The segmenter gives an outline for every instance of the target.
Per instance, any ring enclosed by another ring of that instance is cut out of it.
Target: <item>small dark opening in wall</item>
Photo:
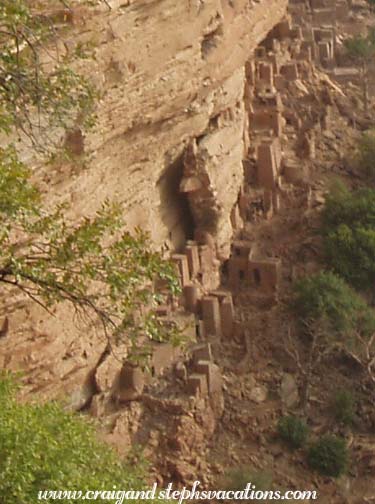
[[[222,275],[226,275],[228,274],[229,262],[228,260],[227,260],[223,262],[221,266],[221,271]]]
[[[222,25],[219,25],[216,29],[204,36],[204,37],[201,43],[201,50],[202,58],[204,59],[217,47],[220,40],[223,34],[223,29]]]
[[[195,328],[196,337],[199,338],[200,336],[200,328],[199,323],[196,323]]]
[[[226,284],[228,280],[229,270],[229,261],[227,260],[221,264],[220,269],[221,282],[224,284]]]
[[[219,125],[219,122],[220,114],[218,114],[210,118],[209,123],[209,127],[213,129],[217,129]]]
[[[155,368],[153,365],[151,368],[151,376],[154,377],[155,377],[156,371],[155,373]]]
[[[183,175],[184,166],[182,155],[168,166],[159,180],[157,185],[160,193],[160,209],[163,221],[168,230],[168,236],[176,250],[182,250],[185,244],[186,240],[190,240],[194,239],[194,234],[195,226],[193,216],[191,212],[187,194],[180,192],[180,185]]]
[[[206,134],[203,134],[196,137],[196,144],[199,145],[201,141],[205,138]]]
[[[243,270],[239,270],[239,278],[240,280],[244,280],[245,276],[245,272]]]
[[[259,286],[261,282],[261,278],[260,273],[258,269],[254,269],[253,272],[253,276],[254,282],[256,286]]]

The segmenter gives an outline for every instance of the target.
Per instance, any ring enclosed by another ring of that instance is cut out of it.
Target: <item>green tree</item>
[[[367,112],[369,99],[368,92],[369,64],[375,54],[375,30],[371,29],[366,37],[358,35],[347,39],[343,42],[348,55],[354,64],[359,65],[360,69],[360,77],[362,85],[363,99],[364,107]]]
[[[291,300],[291,307],[297,317],[299,324],[303,331],[302,348],[297,337],[293,338],[290,330],[284,341],[284,349],[295,361],[303,380],[302,397],[303,409],[307,408],[309,397],[311,380],[313,372],[326,356],[338,351],[344,351],[364,367],[372,381],[374,362],[373,356],[375,335],[375,314],[373,309],[342,279],[332,272],[321,272],[312,276],[303,278],[296,282],[294,286],[294,293]]]
[[[26,167],[17,159],[14,149],[0,150],[0,219],[1,225],[0,246],[0,283],[19,289],[32,299],[48,310],[53,303],[64,301],[71,303],[78,315],[95,315],[102,325],[104,332],[112,343],[111,337],[128,337],[136,349],[139,334],[159,341],[163,336],[163,326],[156,317],[153,308],[168,297],[179,293],[179,286],[173,265],[152,250],[146,234],[139,230],[132,234],[122,231],[124,224],[121,217],[121,209],[106,203],[91,220],[87,218],[76,224],[69,224],[65,217],[65,207],[59,207],[52,213],[44,213],[38,191],[29,181],[30,174]],[[165,282],[166,292],[164,297],[153,288],[157,280]],[[169,337],[179,334],[170,327]]]
[[[116,338],[127,338],[133,344],[134,352],[138,350],[139,337],[159,340],[167,334],[173,340],[179,331],[172,325],[166,330],[155,315],[155,305],[180,292],[173,265],[153,251],[147,235],[139,229],[132,234],[122,231],[125,227],[120,208],[107,202],[94,216],[73,224],[66,219],[66,207],[62,206],[46,213],[38,188],[30,182],[31,171],[18,159],[14,146],[10,144],[0,150],[0,282],[21,291],[48,310],[53,303],[64,301],[70,302],[78,315],[89,317],[94,315],[101,324],[110,346],[116,342]],[[65,129],[78,125],[86,127],[92,122],[95,93],[85,79],[74,72],[57,58],[52,65],[44,65],[43,54],[49,50],[58,29],[42,10],[31,10],[26,0],[4,0],[0,6],[0,39],[2,50],[0,56],[0,133],[9,134],[20,128],[37,150],[42,134],[44,149],[51,150],[54,144],[48,142],[47,131],[55,131],[57,127]],[[153,286],[160,281],[165,283],[164,296],[160,295]]]
[[[300,320],[305,323],[319,322],[326,327],[327,338],[332,339],[333,343],[338,338],[345,340],[349,343],[355,331],[359,330],[365,336],[369,337],[375,329],[375,313],[359,295],[339,277],[333,273],[324,271],[297,281],[294,287],[294,297],[292,301],[292,306]]]
[[[54,46],[58,41],[59,29],[45,14],[43,8],[37,9],[37,3],[32,10],[26,0],[2,0],[0,7],[0,132],[10,133],[13,127],[31,141],[33,147],[46,152],[52,146],[56,145],[56,128],[67,129],[80,126],[87,127],[93,124],[93,114],[96,95],[94,87],[84,78],[72,70],[69,60],[60,57]]]
[[[95,438],[94,424],[74,414],[66,412],[56,403],[42,405],[20,404],[15,399],[15,384],[7,375],[1,374],[0,380],[0,499],[2,504],[32,504],[37,502],[38,492],[65,490],[77,491],[96,490],[113,491],[115,485],[118,490],[146,490],[147,486],[144,480],[148,467],[140,457],[136,464],[129,458],[123,461],[108,447]],[[71,497],[63,502],[76,502]],[[139,499],[134,502],[145,502]]]
[[[360,289],[368,289],[374,292],[375,280],[375,189],[365,188],[351,192],[342,185],[338,185],[331,192],[327,198],[322,217],[322,230],[326,260],[333,270],[354,286]]]

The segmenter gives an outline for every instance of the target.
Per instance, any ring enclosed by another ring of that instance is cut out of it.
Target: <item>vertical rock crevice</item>
[[[195,224],[193,215],[192,215],[186,193],[180,191],[180,187],[183,176],[184,166],[184,162],[183,155],[181,155],[167,167],[157,183],[157,187],[160,194],[160,211],[163,223],[168,231],[167,245],[176,251],[181,251],[187,241],[194,238],[194,232]]]

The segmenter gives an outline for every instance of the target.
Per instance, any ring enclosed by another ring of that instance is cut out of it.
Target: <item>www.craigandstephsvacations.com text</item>
[[[257,490],[255,485],[249,482],[243,490],[204,490],[200,488],[201,483],[196,480],[191,488],[173,489],[173,483],[169,484],[166,489],[159,489],[156,482],[150,490],[119,490],[115,487],[111,490],[90,490],[86,491],[72,490],[47,490],[38,492],[38,501],[49,501],[80,500],[84,501],[107,500],[116,504],[122,504],[128,500],[169,500],[177,502],[180,504],[188,500],[194,500],[211,501],[215,499],[220,500],[247,500],[252,501],[273,500],[277,501],[284,500],[293,500],[310,501],[317,500],[318,496],[316,491],[306,490]]]

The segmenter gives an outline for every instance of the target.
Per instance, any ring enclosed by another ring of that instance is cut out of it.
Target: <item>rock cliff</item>
[[[122,202],[129,228],[138,226],[149,230],[156,246],[171,250],[182,248],[186,239],[190,239],[198,228],[214,235],[222,259],[229,255],[232,228],[230,218],[243,178],[242,162],[248,148],[248,110],[245,103],[246,63],[252,59],[252,52],[285,14],[287,0],[264,0],[257,2],[246,0],[140,0],[123,2],[111,0],[97,9],[76,9],[68,19],[72,24],[61,42],[60,56],[86,51],[89,56],[75,63],[94,81],[100,92],[96,128],[83,136],[81,132],[72,132],[66,137],[74,155],[84,153],[86,169],[81,168],[78,158],[72,171],[63,164],[55,170],[45,165],[37,175],[43,177],[49,203],[70,199],[73,219],[95,212],[106,198]],[[92,326],[89,331],[77,327],[67,306],[56,307],[55,317],[47,317],[39,307],[17,295],[10,307],[4,296],[4,312],[11,314],[11,338],[4,342],[0,358],[0,365],[13,370],[26,370],[25,392],[49,397],[68,396],[74,408],[81,408],[97,389],[92,374],[102,356],[106,343]]]
[[[71,52],[79,44],[86,43],[94,47],[95,60],[83,64],[103,94],[98,109],[98,128],[85,139],[85,151],[90,160],[89,169],[67,183],[75,205],[83,213],[97,206],[98,202],[115,194],[124,205],[129,226],[139,226],[149,229],[155,244],[179,249],[198,227],[214,234],[222,256],[228,256],[231,233],[230,214],[237,200],[243,176],[242,160],[247,149],[247,119],[244,106],[245,66],[255,48],[285,13],[287,2],[283,0],[264,0],[257,2],[246,0],[141,0],[133,2],[111,2],[112,10],[98,12],[84,20],[84,28],[77,26],[77,33],[64,46]],[[185,179],[183,184],[184,153],[194,138],[196,142],[200,188]]]

